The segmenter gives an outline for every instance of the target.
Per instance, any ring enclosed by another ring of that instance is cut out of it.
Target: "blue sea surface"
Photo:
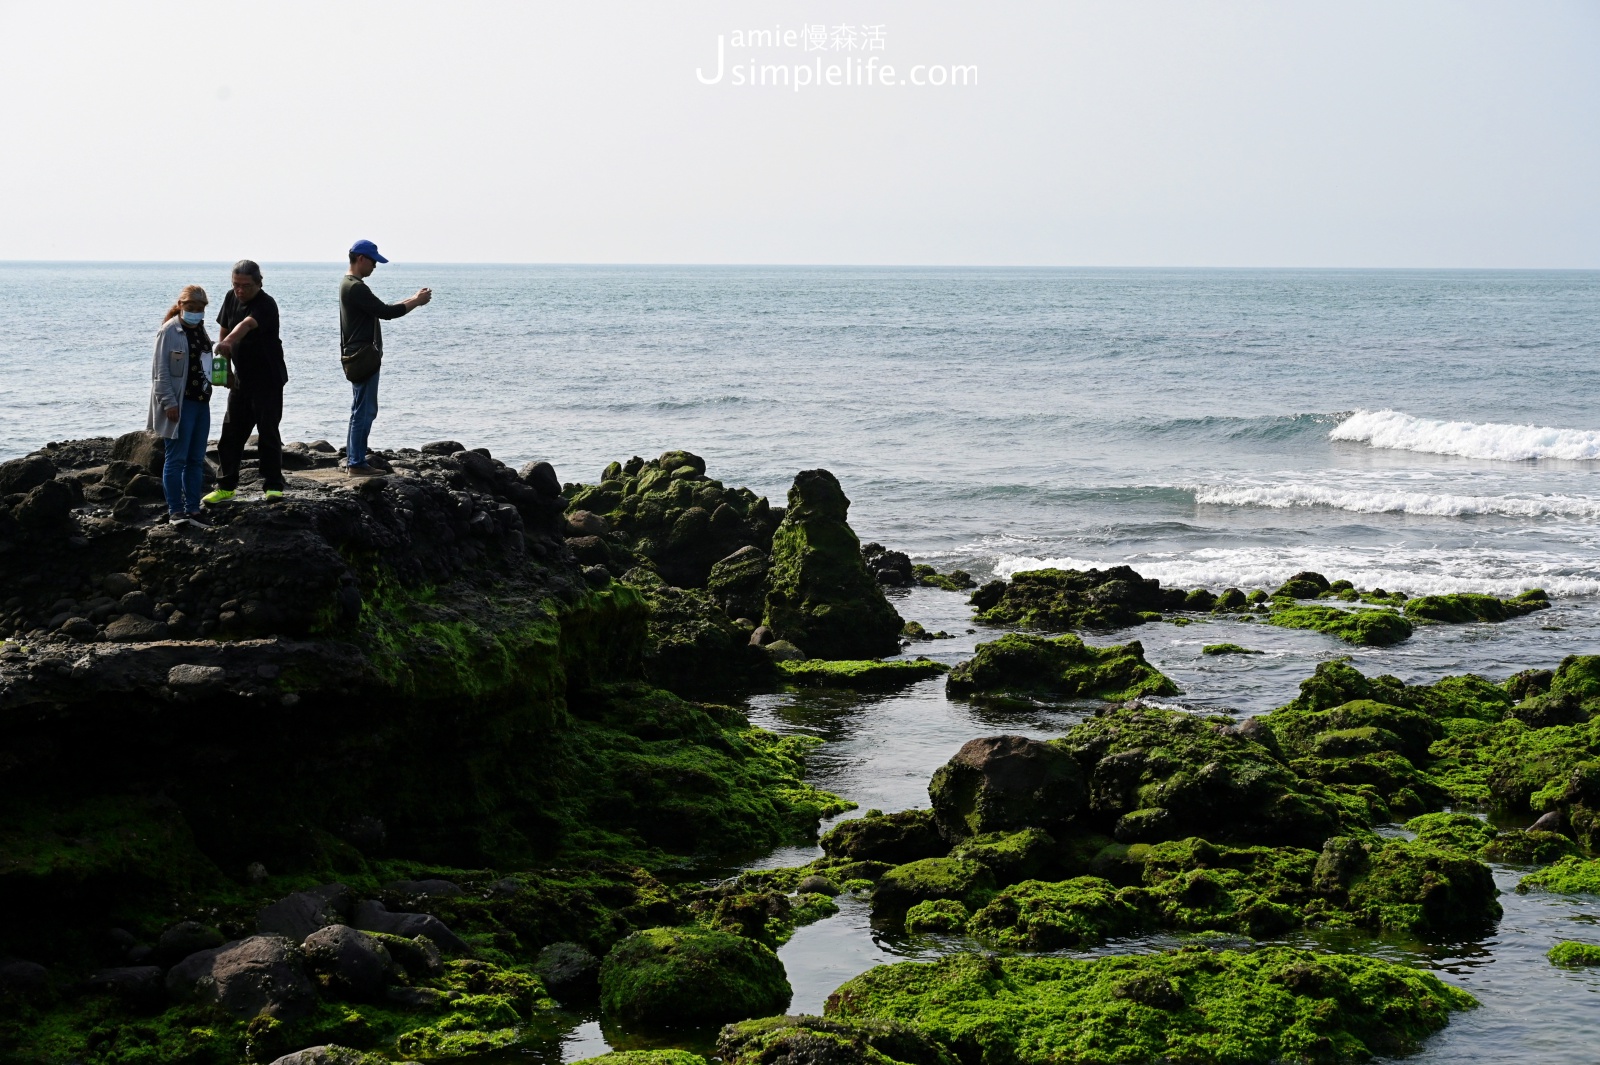
[[[1094,642],[1135,638],[1184,691],[1178,705],[1253,715],[1286,702],[1318,662],[1353,653],[1358,668],[1419,683],[1470,670],[1496,679],[1600,645],[1600,272],[562,267],[397,264],[380,268],[371,286],[390,301],[430,285],[434,303],[389,325],[374,446],[397,449],[449,438],[511,462],[548,458],[565,481],[594,481],[609,461],[684,447],[706,458],[711,476],[781,500],[796,470],[825,466],[842,480],[860,536],[984,579],[1036,566],[1124,564],[1182,587],[1271,587],[1302,568],[1403,592],[1548,590],[1554,609],[1500,625],[1430,626],[1396,647],[1351,649],[1323,635],[1220,620],[1094,636]],[[153,333],[181,285],[200,282],[218,303],[228,281],[227,264],[0,264],[0,460],[55,441],[143,428]],[[1505,895],[1506,918],[1492,937],[1467,943],[1373,944],[1370,950],[1431,967],[1485,1002],[1430,1041],[1419,1061],[1600,1061],[1600,972],[1554,970],[1542,955],[1559,937],[1600,941],[1600,898]],[[1054,710],[1001,720],[952,701],[932,682],[889,697],[770,696],[749,705],[757,724],[827,740],[812,761],[813,780],[870,808],[925,805],[927,776],[967,738],[1002,731],[1057,736],[1077,718]],[[284,438],[342,442],[350,395],[336,359],[339,265],[267,264],[266,287],[280,302],[290,372]],[[801,1010],[817,1010],[833,986],[875,963],[943,950],[872,930],[861,905],[801,931],[783,951]],[[972,633],[964,597],[922,588],[896,596],[901,614],[958,636],[920,649],[953,663],[989,634]],[[545,1054],[573,1059],[628,1040],[590,1021]],[[1210,660],[1199,648],[1228,640],[1267,654]],[[753,860],[792,865],[817,852],[800,847]],[[1496,867],[1502,888],[1515,886],[1518,870]]]

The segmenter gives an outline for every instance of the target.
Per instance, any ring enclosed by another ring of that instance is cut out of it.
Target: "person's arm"
[[[422,289],[416,294],[404,301],[394,304],[387,304],[382,301],[364,284],[350,286],[348,297],[351,308],[359,313],[384,320],[391,320],[407,314],[415,307],[427,303],[431,298],[431,289]]]
[[[215,346],[216,353],[226,357],[231,355],[234,345],[258,325],[254,317],[246,317],[241,321],[224,337]]]

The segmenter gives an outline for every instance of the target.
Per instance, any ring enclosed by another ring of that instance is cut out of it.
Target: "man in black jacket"
[[[263,291],[260,266],[252,260],[240,260],[232,269],[232,288],[224,298],[217,320],[223,338],[215,344],[215,354],[229,358],[229,396],[218,449],[220,471],[216,490],[204,497],[202,503],[217,504],[233,499],[237,488],[243,451],[253,430],[257,433],[260,474],[266,500],[281,499],[285,487],[279,426],[282,416],[284,387],[288,378],[280,332],[279,309],[274,299]]]
[[[368,436],[378,410],[377,396],[382,352],[381,321],[399,317],[431,301],[431,288],[421,288],[411,297],[397,304],[384,304],[367,286],[365,281],[379,263],[388,263],[371,240],[359,240],[349,250],[350,269],[340,285],[340,305],[341,352],[349,377],[351,365],[366,369],[369,363],[371,372],[352,382],[353,397],[347,442],[346,472],[352,476],[374,476],[380,473],[366,462]]]

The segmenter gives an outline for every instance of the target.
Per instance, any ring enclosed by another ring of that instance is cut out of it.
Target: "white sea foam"
[[[1145,576],[1159,579],[1164,586],[1221,588],[1274,588],[1297,571],[1314,570],[1332,579],[1349,579],[1361,588],[1380,587],[1413,595],[1471,591],[1508,596],[1537,587],[1556,597],[1600,594],[1600,572],[1592,558],[1566,558],[1550,553],[1511,554],[1487,548],[1448,549],[1420,547],[1355,548],[1328,546],[1295,548],[1208,548],[1178,553],[1154,552],[1113,560],[1069,556],[1047,557],[1003,554],[996,559],[995,575],[1008,578],[1020,571],[1044,568],[1087,569],[1126,563]]]
[[[1590,519],[1600,517],[1600,500],[1570,495],[1511,496],[1490,496],[1419,492],[1392,489],[1370,490],[1340,488],[1300,482],[1270,484],[1198,485],[1192,488],[1197,504],[1252,506],[1280,509],[1296,507],[1324,507],[1360,513],[1398,513],[1427,516],[1495,515],[1530,518],[1558,516]]]
[[[1329,434],[1331,440],[1361,442],[1379,448],[1464,457],[1513,461],[1552,459],[1580,461],[1600,459],[1600,431],[1497,423],[1480,423],[1420,418],[1393,410],[1368,411],[1358,410],[1338,424]]]

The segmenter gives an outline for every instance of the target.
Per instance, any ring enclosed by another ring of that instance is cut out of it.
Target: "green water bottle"
[[[221,355],[213,355],[210,380],[212,386],[226,386],[228,382],[229,366],[228,357]]]

